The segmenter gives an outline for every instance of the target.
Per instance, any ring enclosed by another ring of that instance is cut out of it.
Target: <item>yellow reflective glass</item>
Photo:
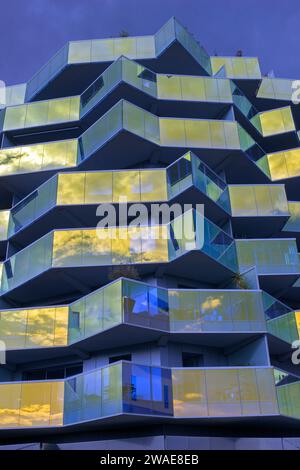
[[[195,370],[172,369],[172,385],[173,397],[174,417],[186,417],[207,416],[208,414],[205,380],[205,371]]]
[[[272,180],[277,180],[286,178],[289,176],[288,173],[285,155],[285,152],[278,152],[276,153],[267,155],[269,169]],[[300,170],[299,173],[300,175]]]
[[[182,97],[181,92],[181,81],[179,76],[173,75],[163,75],[157,74],[157,90],[159,99],[168,99],[181,100]]]
[[[142,262],[152,263],[157,262],[164,262],[168,261],[168,228],[165,226],[155,226],[150,228],[146,227],[141,227],[142,251]]]
[[[113,202],[120,202],[125,201],[131,202],[140,201],[140,171],[117,171],[113,173]]]
[[[167,187],[166,170],[144,170],[140,172],[141,188],[141,201],[167,201]]]
[[[25,127],[32,127],[45,123],[47,123],[48,111],[49,102],[47,101],[40,101],[42,102],[31,103],[27,105],[27,110],[25,123]]]
[[[83,204],[84,200],[85,173],[62,173],[58,175],[57,200],[57,204],[60,205]]]
[[[295,130],[295,126],[290,106],[285,108],[281,108],[269,111],[263,112],[259,114],[263,136],[267,136],[274,135]]]
[[[245,186],[240,185],[234,186],[236,185],[229,185],[229,191],[231,207],[232,215],[235,216],[239,215],[248,216],[253,216],[257,215],[255,196],[253,187],[249,185],[243,185]]]
[[[117,58],[122,55],[123,55],[129,58],[136,58],[136,38],[130,37],[121,37],[123,38],[118,38],[114,39],[114,54],[115,58]]]
[[[0,211],[0,242],[1,240],[5,240],[7,239],[8,231],[8,227],[10,212],[9,210],[2,210],[4,211]]]
[[[21,349],[25,347],[26,334],[27,314],[27,309],[21,309],[19,310],[14,310],[0,311],[0,339],[5,342],[7,350]]]
[[[53,254],[52,263],[53,267],[66,266],[80,266],[82,261],[82,231],[78,230],[60,230],[54,232],[53,247]]]
[[[56,308],[42,309],[30,309],[29,308],[27,318],[26,343],[26,347],[46,347],[53,346],[54,342],[55,309]]]
[[[111,202],[113,202],[112,181],[113,172],[91,172],[86,174],[85,185],[85,203],[87,204]]]
[[[13,428],[19,426],[20,410],[21,390],[21,383],[12,383],[8,384],[1,384],[0,403],[0,428]]]
[[[184,120],[176,119],[170,119],[164,118],[159,120],[160,130],[160,136],[162,145],[169,146],[185,146],[186,142],[185,135],[185,131]]]
[[[90,39],[85,41],[74,41],[69,43],[68,54],[68,63],[79,63],[90,62],[91,58],[91,43]]]
[[[5,117],[3,126],[3,130],[17,129],[25,126],[26,110],[26,105],[19,105],[21,106],[14,107],[10,107],[5,110]]]
[[[202,120],[204,121],[198,120],[185,120],[186,140],[186,146],[196,147],[200,146],[207,147],[211,147],[210,124],[208,121]]]
[[[198,100],[200,101],[204,101],[207,99],[205,87],[205,79],[201,77],[185,76],[180,77],[182,97],[183,100],[194,101]]]
[[[206,378],[208,405],[208,412],[209,416],[233,416],[242,414],[241,405],[241,401],[237,370],[235,369],[230,369],[226,368],[226,370],[206,370],[205,374]]]

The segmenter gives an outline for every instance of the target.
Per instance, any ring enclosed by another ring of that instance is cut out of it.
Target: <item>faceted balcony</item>
[[[296,89],[293,86],[294,80],[289,79],[275,78],[271,78],[263,77],[257,92],[255,101],[261,110],[274,109],[279,107],[291,105],[294,91]],[[298,105],[292,108],[295,117],[297,122],[299,116]]]
[[[81,289],[94,288],[108,281],[114,266],[127,265],[134,265],[141,275],[160,272],[166,274],[179,275],[191,279],[202,279],[215,285],[233,276],[237,270],[237,260],[234,240],[226,233],[198,212],[190,210],[166,225],[154,225],[102,228],[94,229],[54,230],[9,258],[2,264],[1,291],[5,297],[23,302],[67,294]]]
[[[218,347],[228,347],[246,340],[254,340],[260,334],[266,331],[266,325],[261,292],[257,290],[230,290],[168,289],[147,284],[137,281],[121,278],[67,305],[8,309],[0,311],[0,340],[5,341],[7,362],[13,364],[34,361],[36,349],[39,349],[39,358],[71,356],[78,349],[90,352],[106,349],[117,340],[118,347],[160,340],[162,334],[174,342],[180,342],[215,346],[218,334]]]
[[[273,369],[268,367],[212,368],[195,369],[183,368],[163,368],[156,366],[139,365],[123,361],[60,381],[0,383],[0,403],[1,407],[0,422],[1,434],[10,435],[9,430],[19,431],[23,434],[29,430],[31,434],[45,428],[57,429],[71,426],[80,429],[81,425],[91,428],[95,425],[100,426],[122,424],[135,422],[150,423],[170,423],[178,419],[185,419],[186,423],[198,420],[202,423],[211,418],[217,422],[234,417],[247,423],[251,417],[259,420],[263,417],[275,418],[279,416],[273,373]]]
[[[99,221],[96,211],[99,204],[111,203],[117,206],[126,197],[128,205],[140,202],[150,206],[150,202],[174,202],[196,204],[204,204],[205,215],[211,220],[217,223],[223,222],[228,216],[230,212],[230,206],[227,187],[224,181],[197,157],[193,152],[189,152],[165,169],[153,169],[114,171],[103,171],[58,173],[19,202],[9,211],[0,211],[0,240],[13,239],[21,247],[25,246],[55,228],[67,228],[76,227],[80,224],[89,227],[96,226]]]
[[[277,239],[271,238],[269,239],[241,239],[235,240],[236,244],[239,267],[242,273],[254,267],[259,278],[260,287],[268,292],[272,293],[276,292],[277,296],[284,293],[290,295],[290,291],[293,285],[299,277],[300,273],[300,264],[296,241],[295,239]]]
[[[84,130],[119,101],[124,98],[143,108],[147,109],[156,106],[158,115],[205,118],[213,118],[226,113],[232,103],[232,97],[229,80],[206,77],[183,75],[157,74],[139,64],[124,57],[120,57],[117,61],[112,64],[92,83],[84,91],[80,96],[73,96],[57,99],[51,99],[7,107],[4,113],[2,129],[12,139],[20,138],[25,139],[24,134],[29,130],[29,136],[32,140],[32,128],[41,132],[60,131],[63,127],[68,134],[73,123],[74,128],[73,132],[79,132],[78,124],[80,120],[80,129]]]
[[[130,59],[137,60],[147,67],[153,67],[157,72],[168,73],[180,73],[184,65],[187,74],[211,75],[210,59],[206,52],[193,37],[175,18],[171,18],[154,36],[112,38],[94,40],[76,41],[69,42],[48,61],[27,83],[26,96],[27,101],[55,96],[66,96],[66,94],[80,94],[99,74],[103,72],[110,63],[115,61],[121,56],[125,56]]]
[[[0,155],[1,181],[5,184],[17,184],[22,188],[24,195],[51,176],[52,168],[62,168],[77,165],[83,170],[98,169],[117,169],[126,166],[136,165],[152,155],[164,164],[169,164],[188,150],[192,149],[206,163],[212,167],[220,166],[219,171],[226,167],[229,179],[236,178],[241,175],[241,168],[246,172],[248,179],[252,175],[259,182],[267,182],[269,177],[253,162],[264,155],[263,151],[249,135],[241,127],[236,121],[209,119],[187,119],[159,117],[144,110],[122,99],[90,127],[77,139],[38,144],[27,146],[2,148]],[[65,157],[61,157],[56,146],[69,144],[73,146],[72,155],[68,155],[72,165]],[[44,152],[50,152],[51,156],[54,149],[55,155],[49,159]],[[238,173],[236,159],[241,159]],[[123,155],[129,155],[125,163]]]
[[[273,181],[281,181],[281,183],[285,184],[287,196],[289,200],[296,200],[298,195],[300,168],[300,148],[296,147],[288,150],[273,153],[265,155],[257,161],[257,164],[266,175]]]
[[[268,237],[282,230],[290,215],[288,202],[286,196],[284,185],[279,184],[257,185],[228,185],[229,196],[231,208],[233,233],[235,237]]]
[[[233,79],[246,94],[255,94],[262,78],[258,59],[255,57],[231,57],[213,56],[209,59],[211,60],[212,74],[219,77],[222,76],[228,78]]]
[[[283,150],[289,147],[299,146],[299,138],[296,129],[293,114],[290,106],[284,107],[261,112],[252,118],[251,120],[254,125],[261,127],[261,132],[264,140],[257,142],[259,143],[263,142],[263,146],[268,153],[277,150]]]

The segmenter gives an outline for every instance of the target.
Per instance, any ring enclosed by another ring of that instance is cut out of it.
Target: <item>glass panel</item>
[[[83,204],[84,200],[85,173],[64,173],[58,175],[57,203],[57,205]]]
[[[237,370],[228,368],[225,370],[206,370],[205,373],[207,390],[208,404],[208,412],[209,416],[237,416],[242,414],[240,393]]]
[[[208,416],[207,399],[205,377],[205,372],[200,370],[192,370],[172,369],[173,398],[174,414],[175,417],[187,417]]]
[[[119,202],[125,199],[130,202],[140,201],[140,192],[141,194],[140,185],[140,171],[119,171],[117,172],[113,172],[113,202]]]
[[[111,202],[113,202],[112,181],[112,172],[91,172],[86,174],[85,185],[85,203],[87,204]]]

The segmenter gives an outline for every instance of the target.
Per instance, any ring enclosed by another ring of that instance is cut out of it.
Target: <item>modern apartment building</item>
[[[28,83],[6,87],[6,105],[0,112],[1,147],[0,152],[0,344],[2,348],[0,371],[0,449],[17,448],[99,449],[148,449],[295,448],[300,445],[300,367],[292,343],[300,337],[300,141],[300,106],[292,101],[292,81],[263,76],[257,58],[210,56],[186,29],[172,17],[155,35],[68,42]],[[148,209],[154,204],[192,206],[166,224],[158,218],[151,228],[157,236],[148,240],[146,222],[136,229],[116,218],[115,228],[99,228],[99,205],[108,204],[118,212],[126,197],[129,211],[138,202]],[[183,220],[191,232],[188,243],[179,235],[178,226]],[[204,204],[204,216],[197,211],[197,204]]]

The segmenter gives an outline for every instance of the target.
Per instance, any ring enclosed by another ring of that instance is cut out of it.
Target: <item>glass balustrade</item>
[[[262,131],[262,135],[265,137],[290,132],[296,130],[291,108],[289,107],[280,108],[273,110],[262,112],[258,114],[254,119],[255,124],[258,118],[259,120]]]
[[[285,216],[289,215],[289,208],[284,185],[228,185],[231,208],[231,212],[233,216],[263,216]]]
[[[268,154],[261,158],[257,163],[261,170],[274,181],[284,179],[296,177],[300,175],[300,148],[295,148],[289,150]]]
[[[135,227],[117,227],[93,229],[56,230],[49,233],[9,258],[4,263],[4,268],[2,273],[1,288],[2,293],[12,289],[51,268],[83,266],[103,266],[125,264],[166,263],[192,250],[201,251],[233,272],[237,271],[237,260],[234,240],[217,226],[204,217],[198,212],[191,210],[176,218],[169,225],[158,225]]]
[[[270,99],[282,100],[287,101],[291,101],[293,92],[293,80],[285,79],[272,78],[268,78],[264,77],[262,80],[257,93],[257,98]]]
[[[79,95],[74,97],[63,98],[44,101],[40,101],[6,108],[3,126],[3,130],[5,131],[42,126],[67,122],[78,121],[80,117],[79,112],[80,99]]]
[[[229,417],[236,416],[240,417],[278,415],[278,409],[273,372],[273,368],[259,367],[201,369],[177,368],[170,369],[124,362],[117,363],[60,381],[30,382],[13,382],[0,384],[0,429],[17,428],[30,428],[58,427],[124,414],[182,418]]]
[[[258,274],[285,274],[300,273],[299,255],[298,257],[296,239],[248,239],[246,240],[236,240],[236,244],[238,260],[241,271],[246,270],[251,267],[256,267]]]
[[[239,79],[237,78],[246,79],[260,79],[261,75],[259,63],[257,58],[251,57],[228,57],[214,56],[210,58],[211,60],[212,71],[213,75],[218,73],[222,67],[224,67],[226,76],[228,78]]]
[[[122,323],[174,333],[245,332],[252,332],[266,331],[266,326],[261,295],[261,291],[239,290],[200,290],[168,289],[152,286],[133,280],[121,279],[97,290],[68,305],[53,307],[42,307],[11,309],[0,311],[0,340],[5,341],[7,350],[16,350],[67,346],[100,333]]]
[[[0,214],[0,228],[3,232],[3,240],[7,238],[7,223],[9,237],[28,225],[55,206],[74,205],[83,205],[107,203],[119,203],[122,198],[126,197],[128,202],[144,202],[167,201],[173,198],[186,189],[194,185],[199,190],[229,213],[230,209],[227,186],[224,181],[196,156],[189,152],[165,169],[153,169],[114,171],[100,171],[65,173],[59,173],[40,186],[12,208],[10,212],[5,213],[3,221]],[[9,221],[4,218],[9,216]]]
[[[74,139],[69,140],[30,145],[20,147],[4,148],[0,149],[0,176],[6,176],[10,175],[44,171],[48,171],[61,168],[73,167],[77,166],[78,141]]]

